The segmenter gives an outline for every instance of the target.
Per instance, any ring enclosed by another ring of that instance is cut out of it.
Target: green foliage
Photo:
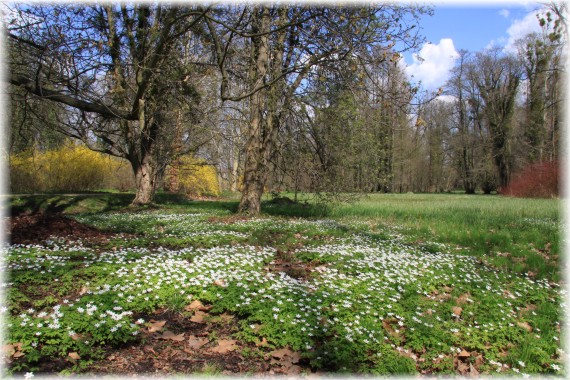
[[[222,323],[213,315],[227,311],[239,317],[240,330],[236,337],[245,342],[258,342],[265,338],[270,348],[286,347],[301,352],[314,368],[336,372],[380,375],[409,374],[424,371],[446,374],[455,373],[454,361],[461,350],[480,353],[484,359],[480,372],[553,374],[561,366],[560,335],[562,293],[556,284],[493,267],[457,247],[418,237],[426,232],[420,227],[440,214],[450,217],[462,209],[447,198],[448,211],[425,207],[422,212],[398,204],[387,210],[394,225],[388,226],[369,219],[315,220],[271,217],[243,218],[230,213],[236,203],[188,202],[181,205],[170,204],[141,212],[100,212],[75,216],[78,220],[110,231],[140,234],[140,239],[115,240],[109,248],[90,247],[79,242],[52,241],[40,246],[13,246],[8,249],[7,266],[11,285],[7,287],[7,343],[22,343],[23,356],[11,369],[32,369],[39,360],[76,353],[82,358],[72,370],[79,371],[86,361],[97,358],[103,346],[117,347],[126,342],[137,342],[146,321],[135,320],[134,314],[165,308],[181,311],[195,298],[212,305],[210,323]],[[540,225],[551,212],[542,204],[536,208],[525,208],[527,230]],[[468,218],[469,212],[461,213],[453,222],[478,225],[479,214]],[[501,212],[485,216],[488,223],[497,217],[502,225],[512,217]],[[515,234],[511,228],[492,244],[504,244]],[[405,200],[422,204],[430,197],[409,195]],[[431,238],[438,238],[442,226],[431,226]],[[377,215],[386,207],[378,198]],[[354,204],[345,213],[362,211]],[[176,247],[164,246],[167,241],[176,241]],[[396,220],[410,226],[396,228]],[[500,208],[494,202],[488,210]],[[493,201],[512,200],[495,197]],[[512,210],[519,217],[522,210]]]

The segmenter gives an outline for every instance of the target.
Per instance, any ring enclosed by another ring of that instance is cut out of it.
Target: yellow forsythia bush
[[[172,188],[171,190],[181,192],[190,196],[220,196],[220,190],[216,168],[214,166],[206,164],[204,160],[189,155],[185,155],[178,158],[178,163],[174,163],[175,169],[171,166],[167,172],[167,176],[166,181],[173,182],[172,176],[178,175],[177,183],[179,188]]]
[[[77,145],[72,142],[68,142],[58,149],[42,152],[37,149],[32,149],[28,151],[11,155],[9,160],[10,176],[10,188],[13,193],[22,192],[65,191],[81,191],[101,189],[108,186],[125,163],[110,156],[93,151],[82,145]]]

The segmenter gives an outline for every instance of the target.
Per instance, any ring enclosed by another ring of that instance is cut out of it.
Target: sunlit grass
[[[561,222],[560,200],[554,199],[526,199],[479,195],[441,194],[374,194],[363,198],[352,204],[343,204],[333,207],[330,212],[331,216],[346,219],[367,219],[381,224],[399,228],[411,239],[426,239],[459,245],[468,249],[469,254],[481,256],[491,263],[499,264],[503,268],[523,273],[530,271],[539,276],[556,280],[560,279],[559,266]],[[510,260],[502,260],[506,255]]]

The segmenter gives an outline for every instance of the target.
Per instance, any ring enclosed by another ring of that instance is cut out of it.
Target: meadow
[[[14,215],[57,212],[106,235],[92,240],[87,235],[62,233],[32,242],[4,246],[3,272],[8,273],[2,285],[6,298],[0,310],[6,326],[4,357],[9,374],[48,372],[100,373],[103,363],[133,350],[171,350],[193,358],[200,354],[197,364],[160,369],[162,374],[185,373],[243,374],[278,373],[292,374],[329,373],[390,375],[398,374],[479,375],[565,374],[565,352],[561,342],[565,291],[561,285],[561,218],[559,199],[517,199],[493,196],[398,194],[371,195],[350,203],[316,208],[311,202],[295,204],[264,201],[262,215],[254,218],[234,214],[238,203],[231,199],[215,201],[188,201],[161,194],[155,206],[136,210],[127,208],[130,194],[102,194],[76,197],[55,196],[10,198]],[[238,353],[248,367],[230,370],[223,365]],[[198,326],[209,326],[207,335],[196,333]],[[48,366],[57,358],[60,364]]]

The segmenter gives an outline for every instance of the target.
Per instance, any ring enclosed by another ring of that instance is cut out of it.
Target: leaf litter
[[[121,348],[110,348],[107,356],[89,366],[86,372],[95,375],[111,374],[128,376],[142,374],[164,375],[181,374],[194,374],[202,372],[206,366],[219,369],[222,375],[230,375],[253,374],[261,376],[276,374],[298,375],[302,372],[311,372],[309,365],[300,361],[300,354],[287,349],[272,350],[266,345],[259,347],[253,342],[241,342],[233,336],[240,331],[239,320],[229,313],[217,315],[223,323],[206,322],[202,323],[193,323],[183,314],[170,311],[158,311],[154,319],[148,315],[140,315],[152,321],[151,326],[156,324],[156,328],[164,329],[168,325],[168,330],[145,333],[156,339],[147,339],[143,348],[135,344]],[[241,353],[245,350],[258,353],[246,356]],[[209,337],[217,336],[215,340]]]

